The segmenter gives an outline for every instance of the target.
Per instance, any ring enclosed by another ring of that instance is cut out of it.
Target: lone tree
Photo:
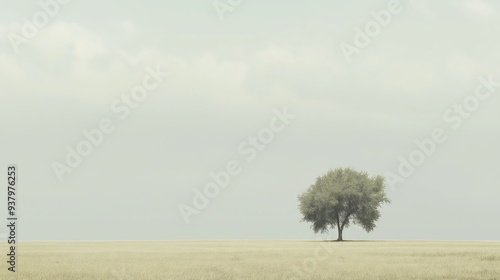
[[[351,223],[359,225],[368,232],[372,231],[376,227],[375,223],[380,217],[379,207],[384,203],[390,203],[385,192],[385,179],[381,176],[370,177],[366,172],[358,171],[348,168],[340,168],[335,170],[331,170],[324,175],[317,178],[316,182],[308,188],[308,190],[298,197],[299,201],[299,209],[303,216],[303,221],[312,223],[311,228],[316,232],[327,233],[329,228],[338,230],[338,237],[337,241],[343,241],[342,233],[345,227],[349,227]]]

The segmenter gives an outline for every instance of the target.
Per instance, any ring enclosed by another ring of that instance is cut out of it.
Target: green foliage
[[[324,175],[317,178],[316,182],[308,188],[308,190],[298,197],[299,201],[299,209],[303,216],[303,221],[312,223],[311,227],[315,233],[321,232],[322,233],[328,232],[329,228],[333,229],[338,228],[339,240],[342,240],[342,230],[352,224],[357,224],[369,232],[375,228],[375,223],[380,217],[379,207],[384,203],[390,202],[385,193],[385,179],[381,176],[370,177],[366,172],[358,171],[348,168],[338,168],[340,169],[331,170]]]

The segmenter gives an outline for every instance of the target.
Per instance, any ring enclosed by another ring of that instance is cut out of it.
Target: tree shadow
[[[369,243],[384,242],[388,242],[390,241],[384,240],[345,240],[341,241],[335,240],[303,240],[303,242],[326,242],[343,243]]]

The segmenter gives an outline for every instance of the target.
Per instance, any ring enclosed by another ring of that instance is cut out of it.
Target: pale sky
[[[343,234],[345,239],[454,239],[491,240],[500,237],[498,176],[500,149],[500,87],[455,129],[442,115],[474,94],[482,76],[500,82],[500,5],[492,0],[401,1],[402,13],[392,15],[390,23],[348,62],[340,47],[341,43],[353,44],[357,29],[374,20],[370,12],[386,9],[390,1],[263,1],[243,1],[220,18],[211,0],[158,1],[73,1],[64,5],[31,37],[13,49],[12,33],[22,37],[23,18],[33,21],[33,15],[44,11],[36,1],[3,1],[0,7],[0,122],[1,133],[0,158],[4,183],[8,164],[15,163],[19,169],[19,237],[27,240],[164,239],[319,239],[301,219],[296,198],[330,168],[351,167],[382,175],[398,170],[400,156],[407,157],[417,147],[415,141],[430,137],[435,128],[442,128],[448,137],[414,173],[387,193],[393,203],[384,206],[375,231],[368,234],[354,225]],[[192,203],[194,188],[201,189],[212,180],[209,173],[222,171],[231,159],[240,163],[242,171],[187,225],[178,206]],[[62,183],[53,168],[54,161],[65,165],[67,146],[75,148],[85,138],[81,131],[96,129],[104,118],[112,120],[115,129],[70,173],[64,173]],[[257,135],[284,108],[296,117],[249,163],[237,148],[250,136]],[[170,73],[123,119],[110,107],[142,83],[148,68]],[[6,209],[6,191],[0,192],[0,209]]]

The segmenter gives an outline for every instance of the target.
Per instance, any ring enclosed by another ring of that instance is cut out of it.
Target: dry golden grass
[[[319,280],[334,279],[351,280],[349,279],[419,280],[432,279],[469,280],[473,279],[500,280],[500,242],[411,242],[393,241],[377,242],[373,241],[355,242],[281,241],[168,241],[104,242],[24,242],[19,245],[18,253],[19,257],[18,270],[15,274],[7,271],[7,264],[3,262],[0,279],[72,280],[74,279],[127,280],[131,279],[194,280],[212,279],[216,280],[310,279]],[[1,247],[2,252],[6,252],[7,246],[4,242]]]

